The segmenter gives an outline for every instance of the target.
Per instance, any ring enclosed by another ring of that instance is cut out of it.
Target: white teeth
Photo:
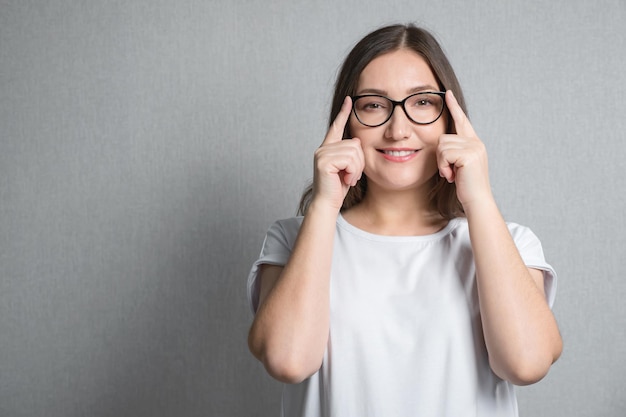
[[[416,151],[405,151],[407,150],[401,151],[397,151],[385,150],[384,152],[385,154],[397,157],[400,157],[407,156],[415,152]]]

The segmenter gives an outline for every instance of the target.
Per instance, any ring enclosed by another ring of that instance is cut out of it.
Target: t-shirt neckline
[[[377,241],[392,242],[425,242],[438,240],[447,235],[457,226],[460,220],[459,218],[452,219],[440,230],[434,233],[426,235],[402,236],[384,235],[380,235],[365,231],[349,223],[340,213],[337,219],[337,224],[341,229],[365,239]]]

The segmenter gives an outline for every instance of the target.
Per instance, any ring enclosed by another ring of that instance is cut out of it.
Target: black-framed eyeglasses
[[[362,124],[369,127],[377,127],[382,125],[390,119],[396,107],[400,105],[408,118],[416,124],[425,125],[433,123],[440,118],[443,113],[445,105],[445,92],[433,92],[430,91],[413,94],[400,101],[396,101],[384,96],[372,94],[362,95],[352,97],[353,105],[353,111],[358,121]]]

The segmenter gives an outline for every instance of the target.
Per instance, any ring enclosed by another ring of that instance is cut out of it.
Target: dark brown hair
[[[329,119],[329,127],[336,117],[346,96],[354,95],[361,72],[375,57],[401,49],[409,49],[420,55],[427,62],[437,81],[441,91],[452,90],[461,108],[467,115],[467,110],[461,88],[452,67],[437,40],[427,31],[410,24],[408,25],[394,25],[381,28],[369,34],[359,41],[345,59],[336,81]],[[449,219],[464,215],[462,206],[458,200],[454,183],[450,184],[437,173],[432,178],[432,188],[430,194],[430,199],[433,209],[438,211],[444,218]],[[362,201],[367,191],[367,177],[363,174],[361,179],[356,186],[350,188],[343,202],[342,211],[348,209]],[[303,194],[300,203],[298,213],[304,215],[308,209],[312,198],[313,187],[309,185]],[[446,108],[447,133],[456,133],[454,123]],[[344,138],[352,137],[347,123],[344,132]]]

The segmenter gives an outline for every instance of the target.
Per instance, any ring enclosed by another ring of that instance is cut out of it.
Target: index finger
[[[463,110],[458,103],[452,91],[448,90],[445,97],[446,99],[446,104],[453,119],[456,131],[456,134],[463,136],[476,136],[475,132],[469,120]]]
[[[330,127],[326,135],[322,145],[339,142],[343,139],[344,130],[352,109],[352,101],[350,97],[346,96],[339,112]]]

